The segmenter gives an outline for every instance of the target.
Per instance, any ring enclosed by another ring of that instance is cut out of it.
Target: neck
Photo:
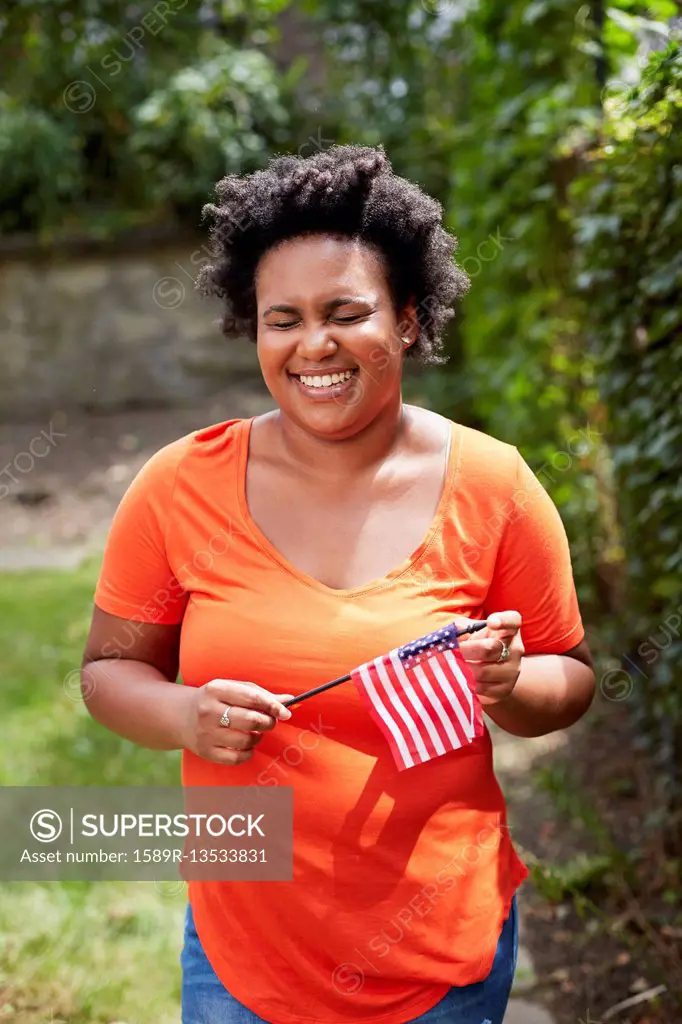
[[[378,416],[359,432],[342,439],[332,439],[310,433],[280,411],[276,415],[284,458],[301,468],[306,468],[314,472],[316,476],[327,476],[339,479],[347,479],[372,469],[385,460],[406,428],[407,424],[401,395],[398,391],[395,400],[387,404]]]

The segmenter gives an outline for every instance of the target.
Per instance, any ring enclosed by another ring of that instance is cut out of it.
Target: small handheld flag
[[[348,675],[304,693],[283,704],[289,706],[347,680],[352,680],[370,714],[386,738],[399,770],[403,770],[469,744],[484,733],[483,715],[480,703],[476,698],[474,677],[459,648],[458,636],[485,628],[487,622],[479,621],[458,629],[454,623],[393,650],[352,670]]]
[[[482,706],[475,696],[475,680],[459,649],[456,627],[452,624],[398,648],[353,670],[351,676],[372,717],[386,737],[399,770],[403,770],[469,744],[484,733]]]

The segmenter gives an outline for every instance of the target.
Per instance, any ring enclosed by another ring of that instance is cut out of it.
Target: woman
[[[182,958],[184,1024],[450,1021],[460,1024],[501,1024],[514,972],[517,945],[516,890],[527,874],[507,834],[504,800],[494,776],[489,733],[467,746],[400,773],[352,684],[341,685],[288,709],[283,702],[386,651],[456,620],[487,619],[487,629],[461,641],[486,715],[511,734],[535,737],[570,725],[588,710],[594,686],[564,531],[555,507],[514,447],[401,400],[401,372],[406,356],[438,362],[441,330],[469,282],[452,261],[456,241],[442,228],[442,208],[414,185],[394,175],[383,151],[347,145],[304,159],[277,157],[264,171],[219,182],[216,205],[208,205],[216,262],[202,269],[201,289],[224,299],[224,333],[254,338],[264,380],[278,407],[265,415],[215,424],[169,444],[148,460],[117,509],[108,538],[85,655],[88,709],[107,728],[146,747],[181,750],[184,785],[286,785],[294,791],[294,874],[291,882],[190,881]]]

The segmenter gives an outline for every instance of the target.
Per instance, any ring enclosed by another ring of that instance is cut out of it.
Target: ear
[[[417,309],[415,301],[415,296],[411,296],[409,301],[400,312],[398,320],[398,335],[401,341],[401,347],[406,351],[412,346],[417,339],[419,332],[419,326],[417,314]]]

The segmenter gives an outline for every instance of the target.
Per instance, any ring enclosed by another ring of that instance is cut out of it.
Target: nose
[[[331,335],[328,325],[323,324],[318,326],[312,326],[302,329],[296,347],[297,354],[301,359],[313,362],[336,352],[338,345]]]

